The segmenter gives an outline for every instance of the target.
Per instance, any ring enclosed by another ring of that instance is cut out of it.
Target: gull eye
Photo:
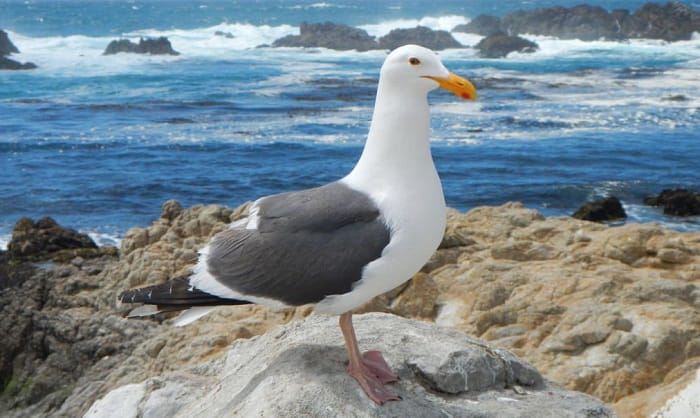
[[[414,66],[422,64],[421,63],[421,62],[418,58],[414,57],[412,57],[408,60],[410,64]]]

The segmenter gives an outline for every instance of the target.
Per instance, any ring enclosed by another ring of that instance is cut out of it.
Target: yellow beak
[[[449,72],[448,77],[444,78],[443,77],[423,76],[423,77],[431,79],[437,82],[441,88],[445,89],[466,100],[477,100],[477,93],[475,88],[471,82],[466,79]]]

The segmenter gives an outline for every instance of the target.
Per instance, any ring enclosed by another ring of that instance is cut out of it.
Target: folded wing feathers
[[[250,302],[233,299],[221,298],[192,287],[186,277],[178,277],[162,284],[124,291],[118,297],[119,301],[123,303],[141,303],[149,305],[157,305],[157,312],[181,310],[196,306],[239,305],[251,303]]]

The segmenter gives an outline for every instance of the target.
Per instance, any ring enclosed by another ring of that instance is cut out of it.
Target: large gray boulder
[[[526,34],[552,36],[564,39],[596,40],[602,38],[609,38],[616,39],[621,37],[619,25],[613,16],[601,7],[586,5],[582,5],[571,8],[557,7],[524,11],[520,11],[505,15],[502,20],[501,29],[511,34]]]
[[[620,22],[621,29],[628,38],[642,38],[663,39],[667,41],[689,40],[693,32],[700,32],[700,13],[688,6],[675,2],[670,2],[664,5],[652,3],[647,3],[631,15],[624,15]]]
[[[482,39],[474,48],[478,50],[481,57],[486,58],[501,58],[505,57],[512,52],[531,53],[536,51],[539,47],[536,43],[518,36],[514,36],[508,35],[502,32],[498,32]]]
[[[633,13],[622,8],[609,12],[599,6],[581,5],[569,8],[557,7],[522,11],[506,14],[501,20],[500,29],[510,34],[527,34],[552,36],[564,39],[596,40],[601,38],[612,39],[642,38],[659,39],[670,41],[686,40],[691,38],[693,32],[700,32],[700,13],[689,6],[676,2],[670,2],[664,5],[649,2]]]
[[[321,23],[314,23],[302,22],[300,26],[300,35],[288,35],[273,42],[273,47],[300,47],[313,48],[320,47],[337,50],[350,50],[365,51],[379,48],[374,38],[364,30],[341,24],[337,24],[329,22]]]
[[[390,387],[403,399],[378,406],[368,399],[357,384],[346,372],[346,354],[336,317],[314,316],[279,327],[264,335],[235,342],[224,359],[211,361],[187,370],[173,372],[117,388],[95,402],[84,416],[90,418],[117,417],[189,417],[193,416],[220,417],[240,416],[271,417],[322,417],[333,416],[356,417],[500,417],[611,417],[615,414],[599,401],[586,395],[561,389],[547,383],[533,367],[508,351],[448,328],[386,314],[356,315],[355,325],[362,349],[380,349],[401,380]]]
[[[419,26],[415,28],[401,29],[395,29],[379,39],[379,48],[391,50],[407,44],[417,44],[433,50],[442,50],[450,48],[461,48],[463,47],[449,32],[440,30],[433,30],[426,27]]]
[[[459,25],[453,28],[453,32],[472,33],[487,36],[494,34],[501,31],[501,21],[499,17],[490,15],[480,15],[468,22],[468,23]]]

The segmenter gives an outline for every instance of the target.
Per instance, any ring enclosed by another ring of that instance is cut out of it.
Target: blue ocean
[[[316,186],[343,176],[359,157],[371,116],[378,73],[386,51],[342,52],[320,49],[256,48],[297,31],[301,22],[334,22],[357,26],[379,37],[393,29],[420,26],[448,30],[481,14],[503,15],[514,10],[577,5],[580,1],[511,0],[491,1],[274,0],[270,1],[165,0],[157,1],[119,0],[0,0],[0,25],[22,52],[12,58],[37,63],[38,70],[0,73],[0,248],[7,244],[14,223],[21,217],[52,216],[63,224],[88,233],[99,242],[116,244],[130,227],[147,225],[160,215],[160,204],[174,198],[185,206],[214,203],[235,206],[263,195]],[[665,188],[683,187],[697,190],[700,180],[700,34],[691,40],[671,43],[656,40],[602,41],[588,42],[532,37],[541,47],[535,54],[513,54],[503,59],[482,59],[470,48],[441,51],[441,56],[448,69],[473,81],[479,92],[479,102],[464,102],[444,91],[431,92],[433,154],[443,182],[448,205],[463,211],[477,206],[519,201],[548,215],[568,215],[588,200],[613,195],[622,200],[630,222],[658,222],[677,230],[700,230],[700,219],[665,217],[660,209],[644,206],[641,199]],[[111,39],[167,36],[180,56],[101,55]],[[646,2],[639,0],[589,0],[587,4],[635,10]],[[476,35],[453,33],[464,45],[473,45],[481,39]],[[697,10],[700,2],[684,1]],[[233,37],[214,35],[218,30]]]

